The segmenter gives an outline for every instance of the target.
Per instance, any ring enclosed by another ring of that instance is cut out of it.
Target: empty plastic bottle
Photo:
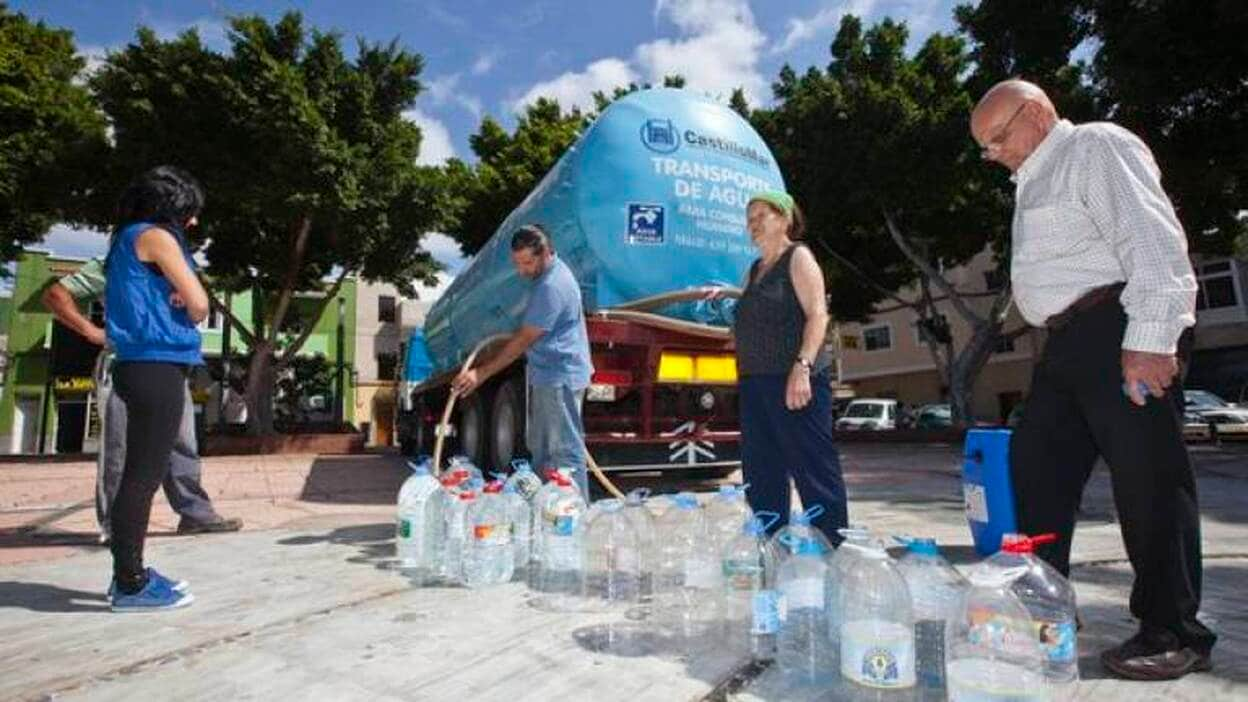
[[[672,506],[656,520],[654,598],[663,625],[681,641],[680,645],[688,652],[702,645],[704,637],[711,633],[711,626],[717,619],[721,572],[718,555],[714,553],[704,514],[694,493],[683,492],[669,498]]]
[[[825,508],[821,505],[816,504],[801,512],[793,512],[790,517],[789,522],[776,531],[771,538],[774,547],[782,560],[793,554],[797,546],[808,540],[812,540],[821,554],[827,555],[832,553],[832,546],[826,535],[819,529],[813,525],[813,520],[825,513]]]
[[[496,481],[485,486],[480,497],[469,506],[466,513],[467,537],[463,566],[463,581],[469,588],[477,588],[505,583],[511,580],[514,567],[514,554],[509,507],[502,495],[503,483]]]
[[[396,537],[396,552],[400,569],[418,585],[426,584],[437,576],[445,537],[445,511],[447,496],[437,479],[432,476],[430,460],[425,459],[419,462],[408,462],[413,474],[401,486],[397,502]]]
[[[653,598],[654,564],[655,520],[647,504],[650,493],[649,488],[637,488],[627,494],[623,510],[624,514],[632,523],[638,535],[640,546],[639,552],[641,571],[640,606],[639,616],[644,616]]]
[[[467,470],[469,474],[469,480],[477,480],[484,484],[484,474],[466,455],[456,455],[449,458],[447,472],[454,472],[458,470]]]
[[[506,505],[510,525],[513,550],[513,578],[522,581],[526,580],[532,557],[532,520],[530,503],[522,496],[518,485],[509,481],[503,485],[502,498]]]
[[[731,541],[740,535],[743,527],[752,516],[752,512],[745,498],[745,493],[750,485],[746,484],[741,486],[721,485],[716,494],[707,504],[705,508],[707,521],[714,543],[715,552],[719,553]]]
[[[542,484],[542,480],[534,471],[529,461],[521,459],[515,459],[510,464],[513,470],[510,476],[506,478],[505,491],[509,488],[513,490],[527,502],[531,504]]]
[[[916,683],[924,699],[944,699],[945,677],[945,630],[948,622],[956,616],[968,584],[965,578],[941,556],[935,538],[898,538],[906,547],[906,551],[897,562],[897,568],[905,580],[910,594],[914,622]]]
[[[904,579],[881,544],[875,542],[861,549],[860,556],[842,576],[840,583],[840,599],[843,607],[840,640],[840,672],[845,679],[870,688],[903,689],[915,686],[914,624],[908,588]]]
[[[1011,587],[1034,620],[1036,637],[1046,654],[1045,675],[1051,685],[1064,686],[1072,685],[1079,680],[1076,626],[1076,594],[1068,580],[1046,562],[1034,555],[1035,546],[1055,540],[1055,535],[1048,534],[1032,537],[1019,534],[1008,534],[1002,537],[1002,550],[982,562],[984,566],[1007,570],[1021,568],[1020,574],[1013,582]]]
[[[727,543],[721,552],[723,586],[720,610],[724,618],[728,647],[734,648],[743,647],[755,660],[769,660],[775,657],[777,636],[780,628],[780,596],[775,584],[777,556],[765,532],[780,518],[777,513],[763,511],[756,514],[744,523],[738,535]]]
[[[826,682],[834,679],[836,672],[834,655],[828,636],[828,600],[826,586],[829,570],[826,553],[814,537],[799,537],[790,532],[785,535],[781,544],[791,554],[780,562],[777,575],[777,588],[782,596],[780,629],[777,642],[777,661],[783,674],[792,682],[798,684],[810,684]]]
[[[583,567],[583,534],[581,523],[587,508],[578,490],[569,476],[563,473],[557,473],[553,481],[555,488],[542,507],[542,555],[539,565],[538,588],[541,592],[561,597],[548,598],[548,602],[556,608],[562,608],[570,605],[570,598],[579,597],[582,589]]]
[[[446,536],[441,568],[441,577],[449,583],[461,583],[463,579],[463,556],[468,535],[467,512],[470,505],[477,497],[475,490],[466,488],[451,494],[446,511]],[[473,486],[472,482],[465,485]]]
[[[1044,674],[1046,655],[1035,635],[1035,622],[1012,588],[1013,581],[1023,575],[1024,566],[1006,567],[981,566],[971,571],[969,587],[946,631],[946,672],[948,699],[953,702],[1048,702],[1053,691]]]
[[[604,499],[596,502],[598,517],[585,525],[585,567],[584,594],[587,599],[599,606],[628,610],[640,604],[642,572],[642,542],[634,523],[625,512],[623,503],[617,499]]]

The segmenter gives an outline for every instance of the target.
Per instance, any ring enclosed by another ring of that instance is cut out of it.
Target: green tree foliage
[[[72,34],[31,20],[0,3],[0,260],[13,260],[25,244],[38,242],[57,221],[81,221],[81,206],[106,148],[104,120],[87,90],[77,80],[85,64],[76,54]]]
[[[272,398],[276,372],[290,364],[312,330],[320,310],[296,331],[290,330],[289,317],[296,292],[324,289],[331,278],[324,309],[348,275],[391,282],[410,294],[415,281],[433,282],[438,266],[420,245],[422,233],[438,229],[451,205],[439,169],[417,167],[421,130],[404,116],[420,91],[421,57],[397,45],[359,42],[353,60],[347,57],[338,34],[305,29],[300,15],[291,11],[273,24],[255,15],[230,20],[231,53],[221,54],[206,49],[192,30],[168,42],[141,28],[135,42],[111,56],[90,83],[115,129],[116,142],[105,202],[133,175],[162,162],[186,167],[204,182],[209,197],[199,233],[215,287],[254,292],[257,323],[253,329],[232,320],[252,351],[247,390],[250,429],[258,434],[272,431]]]
[[[813,67],[800,76],[786,65],[773,89],[778,102],[773,109],[755,111],[752,118],[778,158],[790,189],[808,213],[811,245],[824,267],[833,315],[843,320],[865,319],[883,299],[914,308],[930,333],[924,334],[949,387],[956,418],[967,418],[974,379],[1001,332],[1009,295],[1008,288],[993,292],[987,309],[974,305],[941,274],[942,266],[960,265],[990,245],[1003,252],[1009,207],[969,137],[969,115],[973,102],[962,77],[970,70],[970,56],[961,38],[932,34],[912,58],[904,53],[908,34],[905,24],[886,19],[865,31],[859,18],[846,15],[831,46],[831,62],[824,71]],[[972,340],[957,348],[935,306],[944,297],[974,330]],[[894,292],[917,282],[918,296],[906,300]]]

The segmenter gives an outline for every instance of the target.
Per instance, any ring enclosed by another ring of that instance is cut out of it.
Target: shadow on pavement
[[[324,543],[351,546],[358,548],[358,554],[346,559],[348,563],[370,565],[380,570],[394,570],[396,566],[394,544],[395,527],[393,522],[379,523],[341,527],[320,535],[301,535],[281,539],[276,543],[287,546],[306,546]]]
[[[351,504],[392,504],[403,482],[410,474],[401,457],[393,455],[392,460],[380,460],[374,455],[355,456],[324,456],[316,458],[312,464],[298,495],[298,500],[316,503]]]
[[[106,595],[102,592],[91,592],[67,589],[44,583],[0,581],[0,610],[9,608],[51,613],[96,612],[110,611]]]

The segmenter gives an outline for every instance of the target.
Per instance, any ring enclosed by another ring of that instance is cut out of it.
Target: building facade
[[[7,329],[3,389],[0,393],[0,453],[71,453],[94,450],[98,434],[98,418],[92,373],[98,350],[56,322],[40,300],[48,284],[77,270],[86,260],[51,255],[34,250],[24,252],[17,262],[12,297],[0,309],[4,316],[0,328]],[[301,404],[332,417],[340,406],[342,419],[354,423],[356,406],[353,368],[355,363],[356,281],[348,279],[339,290],[335,300],[321,308],[325,293],[307,293],[296,296],[293,313],[310,316],[322,309],[313,331],[298,354],[309,359],[319,355],[342,380],[340,393],[336,385],[328,397],[300,399]],[[224,317],[215,308],[200,326],[205,365],[191,381],[197,410],[209,431],[223,421],[223,362],[227,360],[236,367],[244,363],[248,350],[241,334],[226,331]],[[251,292],[215,295],[247,329],[253,329],[258,312]],[[83,311],[102,322],[103,308],[98,303]],[[231,352],[223,355],[227,335]]]
[[[368,444],[378,446],[389,446],[395,443],[395,424],[397,408],[396,392],[402,362],[404,346],[413,331],[422,325],[431,302],[402,296],[396,287],[389,284],[360,281],[356,301],[356,359],[357,387],[354,410],[361,429],[366,431]]]

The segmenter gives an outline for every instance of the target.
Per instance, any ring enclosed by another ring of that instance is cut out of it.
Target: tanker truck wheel
[[[500,471],[506,470],[512,460],[525,452],[524,438],[525,434],[525,410],[522,383],[518,378],[512,378],[502,383],[498,389],[494,398],[491,415],[490,436],[491,465]]]
[[[481,388],[467,397],[462,397],[458,399],[459,418],[457,431],[458,443],[458,452],[469,457],[475,465],[486,471],[487,448],[487,422],[485,388]]]

